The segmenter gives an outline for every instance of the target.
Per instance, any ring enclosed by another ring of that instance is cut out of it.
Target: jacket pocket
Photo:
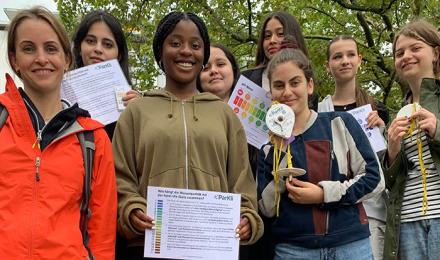
[[[222,187],[220,177],[216,174],[211,173],[194,167],[190,167],[187,174],[183,168],[170,169],[159,173],[151,174],[146,185],[147,186],[169,187],[174,188],[184,188],[200,190],[217,191],[226,191],[227,187],[228,186]],[[140,188],[146,188],[145,186]]]
[[[189,188],[192,189],[212,191],[218,191],[227,192],[227,185],[224,186],[226,187],[222,187],[221,180],[220,176],[218,174],[205,171],[195,167],[191,167],[189,171],[188,182],[189,180]]]
[[[151,174],[150,175],[147,182],[140,183],[142,187],[144,185],[149,186],[163,187],[178,188],[185,188],[184,176],[184,172],[183,168],[172,168],[174,169],[169,169],[165,171]]]

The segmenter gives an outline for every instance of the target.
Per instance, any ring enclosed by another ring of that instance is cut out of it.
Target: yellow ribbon
[[[418,156],[421,172],[422,178],[423,192],[422,211],[423,216],[427,213],[428,209],[427,187],[426,180],[426,170],[422,156],[422,152],[423,152],[422,148],[421,131],[419,128],[416,137],[418,152]],[[419,127],[416,121],[416,119],[411,117],[410,127],[408,130],[408,135],[409,133],[411,142],[413,141],[412,133],[415,129]],[[413,109],[412,113],[413,115],[417,108],[416,103],[413,103]]]
[[[274,201],[276,210],[276,214],[277,218],[279,215],[279,211],[280,197],[281,197],[279,189],[279,184],[280,178],[278,170],[279,170],[279,165],[283,143],[281,140],[279,150],[277,147],[277,143],[275,138],[271,138],[273,139],[271,140],[274,145],[274,150],[273,167],[273,171],[275,186],[275,201]]]
[[[287,160],[288,168],[293,168],[293,164],[291,159],[290,144],[288,144],[287,147],[288,147],[287,150]]]
[[[276,215],[278,218],[279,214],[279,208],[280,200],[281,196],[279,188],[280,177],[279,172],[279,163],[280,163],[283,146],[284,140],[280,140],[279,144],[279,148],[278,149],[277,139],[273,137],[271,139],[271,144],[272,142],[274,146],[273,167],[273,171],[275,186],[275,197],[274,201],[276,210]],[[292,162],[290,148],[290,144],[288,144],[287,147],[287,162],[288,168],[293,168],[293,164]]]

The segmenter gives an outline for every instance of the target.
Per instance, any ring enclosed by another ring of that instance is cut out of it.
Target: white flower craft
[[[279,216],[280,193],[279,188],[280,178],[281,177],[292,179],[293,177],[297,177],[305,174],[307,172],[303,169],[293,167],[292,158],[290,150],[290,142],[285,142],[292,138],[292,133],[295,121],[295,115],[292,109],[287,105],[274,102],[267,112],[266,117],[266,124],[272,134],[271,141],[274,147],[273,166],[272,175],[274,176],[275,188],[275,195],[276,215]],[[287,168],[279,169],[279,166],[283,149],[283,145],[287,146],[286,152]]]
[[[271,132],[276,135],[283,138],[283,139],[287,139],[291,137],[292,132],[294,125],[295,119],[295,115],[291,108],[284,104],[274,103],[267,112],[266,117],[266,124]]]

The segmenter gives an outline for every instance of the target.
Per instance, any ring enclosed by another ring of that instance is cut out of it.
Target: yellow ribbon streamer
[[[275,136],[271,136],[271,143],[272,143],[274,147],[273,166],[273,173],[275,185],[275,197],[274,201],[276,209],[276,215],[278,218],[279,214],[279,207],[281,196],[279,188],[280,175],[279,174],[279,163],[280,163],[283,146],[284,140],[275,138]],[[292,162],[290,148],[290,144],[288,144],[287,147],[287,162],[288,168],[293,168],[293,164]],[[280,102],[274,101],[273,100],[272,105],[277,104]],[[277,140],[281,140],[279,142],[279,149],[278,147]]]
[[[279,188],[280,177],[279,172],[279,163],[280,163],[284,140],[279,140],[279,149],[278,146],[277,139],[273,137],[271,139],[271,144],[272,142],[274,146],[273,167],[273,171],[275,186],[275,197],[274,201],[276,210],[276,215],[278,218],[279,214],[279,207],[281,196]],[[287,147],[287,162],[288,168],[293,168],[293,164],[292,162],[290,148],[290,144],[288,144]]]
[[[418,133],[417,133],[416,137],[418,152],[418,156],[421,172],[422,178],[423,192],[422,211],[423,216],[427,213],[428,209],[427,187],[426,178],[426,170],[422,156],[422,152],[423,152],[422,148],[421,131],[422,130],[418,129]],[[408,130],[408,135],[410,135],[411,141],[412,143],[413,138],[412,134],[415,129],[419,128],[416,119],[411,117],[410,127]],[[412,114],[414,114],[415,113],[417,108],[416,103],[413,103],[413,109]]]
[[[274,145],[274,150],[273,167],[273,171],[275,186],[275,202],[274,200],[276,211],[276,215],[278,218],[279,214],[279,207],[281,194],[280,193],[279,186],[280,176],[278,171],[279,169],[279,165],[283,143],[281,140],[279,149],[276,147],[278,146],[275,138],[272,138],[272,142]]]
[[[287,160],[288,168],[293,168],[293,164],[292,162],[290,148],[290,144],[288,144],[287,147]]]

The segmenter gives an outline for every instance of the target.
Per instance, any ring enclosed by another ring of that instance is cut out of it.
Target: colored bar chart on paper
[[[155,237],[154,241],[155,241],[154,247],[154,251],[156,254],[160,254],[161,244],[162,225],[163,213],[163,200],[157,200],[156,207],[156,214],[155,218],[156,222],[155,227]]]
[[[268,142],[268,129],[265,122],[266,113],[271,104],[270,93],[267,92],[262,88],[242,75],[240,77],[228,102],[229,105],[238,116],[243,126],[246,133],[248,143],[259,149],[263,145]]]

